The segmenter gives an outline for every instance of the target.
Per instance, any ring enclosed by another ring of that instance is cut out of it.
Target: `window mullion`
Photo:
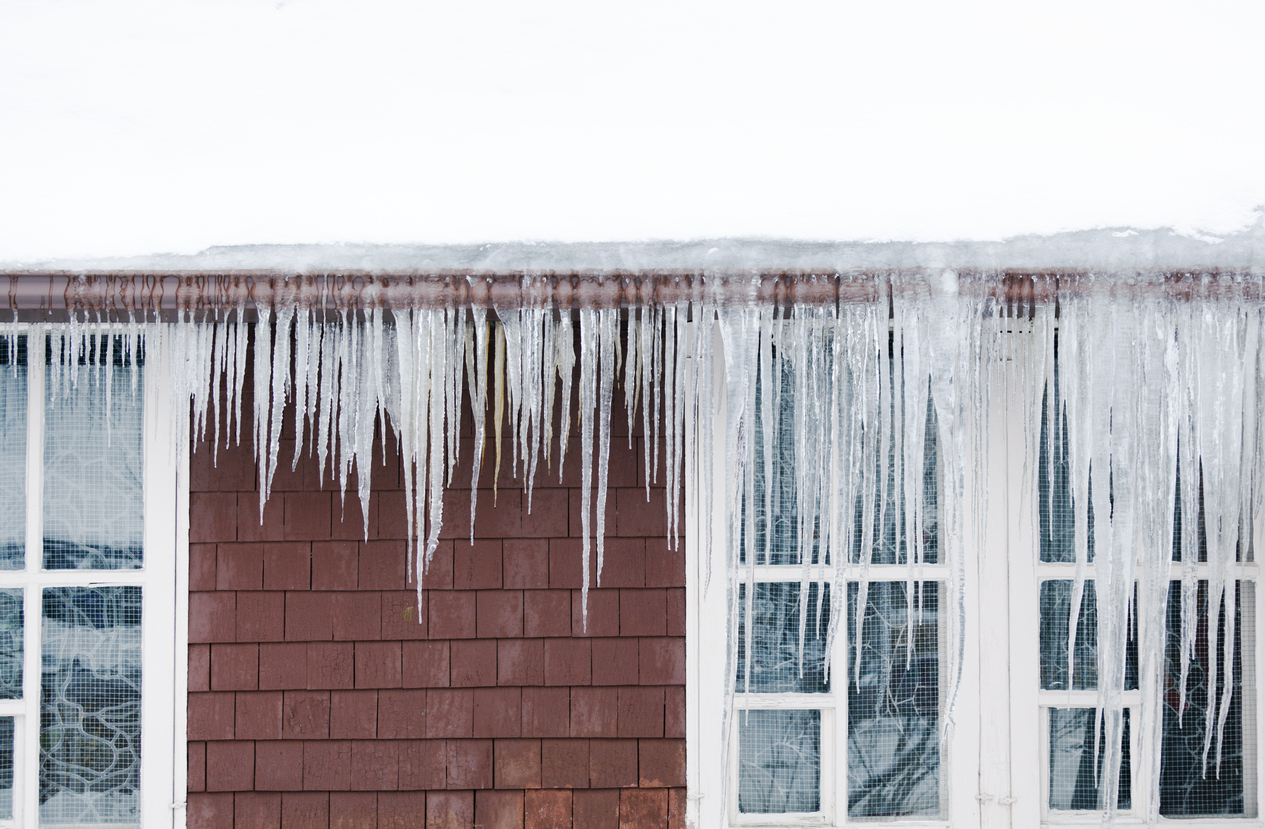
[[[38,573],[42,564],[42,536],[43,452],[45,390],[45,331],[38,326],[27,329],[27,415],[25,573]]]
[[[35,827],[38,819],[38,788],[42,630],[42,597],[40,587],[30,581],[30,577],[39,574],[42,563],[43,537],[43,450],[46,360],[45,329],[39,325],[27,328],[27,393],[26,520],[24,573],[28,579],[24,585],[23,715],[20,729],[15,729],[14,773],[15,819],[18,826]]]

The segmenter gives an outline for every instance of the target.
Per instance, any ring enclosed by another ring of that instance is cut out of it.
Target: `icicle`
[[[562,481],[566,448],[570,440],[571,417],[571,405],[574,370],[576,360],[574,330],[569,312],[563,312],[554,333],[554,359],[558,377],[561,382],[560,401],[560,429],[558,437],[559,453],[558,459],[559,463],[558,469],[559,481]]]
[[[674,417],[671,424],[673,449],[671,457],[670,482],[668,493],[668,533],[673,549],[678,549],[681,533],[679,512],[682,469],[681,464],[684,447],[686,381],[687,371],[687,338],[689,333],[688,303],[679,303],[676,312],[675,350],[676,356],[672,395],[675,401],[673,407]],[[752,395],[755,388],[752,383]]]
[[[474,543],[474,533],[478,486],[484,450],[487,412],[488,334],[488,325],[486,317],[486,308],[476,305],[472,310],[474,321],[474,369],[470,372],[471,396],[474,419],[474,448],[472,454],[472,471],[470,513],[471,517],[470,534],[470,543]]]
[[[290,386],[290,331],[295,309],[292,305],[285,305],[278,310],[276,328],[276,340],[273,351],[273,360],[271,370],[271,428],[268,434],[267,464],[261,467],[261,511],[270,491],[278,460],[280,435],[284,410]],[[361,501],[367,501],[367,494]]]
[[[495,361],[493,370],[494,380],[494,411],[493,418],[495,453],[495,466],[493,482],[493,498],[495,507],[497,500],[497,488],[500,475],[502,451],[502,429],[505,401],[506,344],[504,326],[496,326],[496,344]]]
[[[619,333],[618,309],[604,308],[598,311],[598,331],[600,355],[600,373],[598,394],[597,473],[596,522],[597,583],[600,587],[604,561],[604,542],[606,531],[606,508],[610,445],[611,410],[615,372],[616,345]]]
[[[417,397],[417,368],[414,358],[413,312],[404,308],[393,311],[395,326],[396,363],[399,372],[398,383],[400,393],[395,417],[405,490],[405,507],[409,577],[413,577],[413,562],[417,553],[418,522],[422,516],[417,515],[414,489],[417,461],[417,449],[414,443],[416,432],[417,404],[421,402]],[[416,571],[417,583],[420,589],[423,573],[420,569]]]
[[[592,540],[590,532],[590,519],[594,426],[594,413],[597,403],[598,386],[599,330],[598,312],[590,308],[580,308],[580,393],[579,409],[581,428],[581,485],[582,565],[583,578],[582,591],[582,629],[587,632],[587,597],[591,578],[590,555]]]
[[[258,308],[258,320],[255,326],[254,361],[254,393],[253,397],[254,417],[253,425],[254,437],[253,447],[256,455],[260,495],[260,522],[262,526],[268,492],[267,449],[265,442],[267,435],[268,402],[271,389],[272,351],[271,309],[266,306]]]
[[[295,444],[291,467],[292,472],[296,469],[303,445],[305,418],[307,411],[308,379],[310,372],[309,364],[312,327],[311,323],[312,313],[310,309],[297,309],[298,321],[295,332],[294,428],[295,434]]]
[[[625,349],[624,368],[622,387],[626,412],[626,421],[628,425],[628,447],[631,452],[633,448],[633,429],[636,401],[637,380],[640,354],[637,345],[637,321],[638,308],[634,307],[629,309],[626,330],[627,345]]]
[[[640,312],[640,318],[638,328],[638,367],[640,390],[640,397],[642,401],[644,476],[647,503],[650,499],[651,467],[651,454],[658,451],[657,433],[651,434],[651,410],[655,409],[657,418],[657,393],[652,404],[652,388],[656,361],[656,351],[654,347],[655,332],[652,309],[643,307]]]
[[[418,572],[425,572],[438,546],[440,532],[442,525],[444,473],[445,408],[443,394],[448,385],[446,381],[449,364],[448,347],[453,338],[454,312],[447,308],[442,317],[437,313],[431,332],[431,354],[430,449],[430,466],[428,473],[430,491],[429,514],[429,531],[423,568]]]

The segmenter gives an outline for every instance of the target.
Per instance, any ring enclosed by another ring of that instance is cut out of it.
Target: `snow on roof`
[[[1247,230],[1221,237],[1182,235],[1170,229],[1103,228],[1044,236],[1023,236],[997,241],[968,241],[945,243],[882,241],[819,242],[778,239],[740,238],[664,241],[559,243],[539,242],[501,242],[473,245],[367,244],[220,246],[190,255],[158,254],[143,256],[0,263],[0,273],[254,271],[288,274],[356,271],[372,273],[425,272],[455,269],[492,273],[640,270],[759,271],[795,270],[855,272],[941,267],[986,271],[1015,270],[1070,270],[1120,274],[1221,269],[1265,271],[1265,212],[1258,212],[1258,221]]]

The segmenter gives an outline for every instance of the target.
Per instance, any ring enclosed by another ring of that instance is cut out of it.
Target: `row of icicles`
[[[590,572],[603,570],[610,430],[615,385],[621,385],[630,427],[640,412],[647,480],[666,477],[669,538],[681,535],[680,496],[699,521],[699,554],[711,582],[715,529],[728,535],[719,559],[731,608],[727,711],[748,679],[733,676],[739,647],[751,648],[738,637],[737,586],[755,578],[748,564],[769,563],[771,533],[758,531],[756,514],[774,515],[773,487],[760,484],[757,473],[791,454],[803,607],[812,581],[830,581],[837,597],[849,579],[860,583],[853,629],[860,629],[876,532],[893,509],[913,588],[924,557],[926,515],[923,471],[930,406],[939,471],[938,537],[950,612],[945,734],[950,728],[964,657],[966,549],[982,550],[986,513],[990,412],[1021,412],[1024,434],[1024,502],[1035,521],[1040,484],[1040,451],[1066,447],[1075,535],[1075,577],[1068,638],[1068,677],[1091,549],[1097,598],[1098,690],[1104,738],[1103,791],[1114,792],[1119,781],[1126,641],[1138,637],[1142,751],[1152,789],[1139,795],[1146,820],[1157,817],[1167,606],[1173,547],[1197,550],[1206,526],[1208,614],[1223,608],[1226,634],[1206,624],[1207,650],[1233,665],[1236,564],[1264,539],[1261,306],[1214,300],[1121,299],[1084,290],[1062,298],[1057,326],[1052,302],[1006,314],[992,299],[960,296],[951,276],[906,278],[889,299],[833,306],[685,303],[627,310],[581,308],[577,319],[550,308],[434,309],[319,312],[293,306],[257,308],[257,322],[244,324],[242,311],[191,318],[173,325],[124,325],[144,336],[148,360],[166,350],[177,399],[191,399],[197,437],[240,442],[245,378],[253,375],[251,430],[258,461],[261,512],[277,467],[308,449],[343,493],[354,469],[362,503],[369,500],[374,437],[392,429],[405,459],[407,510],[419,595],[443,525],[443,493],[457,465],[463,404],[475,411],[471,493],[472,536],[484,446],[491,437],[499,471],[504,431],[531,510],[533,483],[545,468],[563,471],[577,377],[585,613]],[[1197,643],[1200,566],[1196,555],[1181,555],[1181,699]],[[1206,707],[1205,773],[1218,770],[1232,682]],[[295,456],[279,457],[282,417],[294,416]],[[847,602],[831,602],[828,631],[837,636]],[[86,343],[92,328],[67,328],[63,335]],[[715,464],[723,464],[724,491],[713,491]],[[1104,821],[1114,818],[1116,797],[1104,796]],[[1180,506],[1182,537],[1174,540],[1174,503]],[[804,551],[825,551],[815,570]],[[1219,688],[1213,657],[1209,689]],[[1043,411],[1050,432],[1041,442]]]

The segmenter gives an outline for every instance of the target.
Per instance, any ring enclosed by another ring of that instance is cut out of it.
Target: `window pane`
[[[23,606],[23,591],[19,588],[0,589],[0,699],[21,699],[23,692],[24,619]]]
[[[1050,708],[1050,808],[1060,810],[1099,810],[1102,806],[1102,796],[1099,789],[1105,746],[1102,741],[1105,729],[1099,728],[1096,742],[1094,732],[1098,712],[1092,708]],[[1129,709],[1123,711],[1122,758],[1117,803],[1119,809],[1130,809],[1131,771]]]
[[[1067,649],[1073,587],[1073,580],[1049,580],[1041,582],[1040,603],[1041,688],[1045,690],[1066,690],[1068,663]],[[1096,587],[1094,581],[1086,579],[1078,619],[1076,644],[1073,656],[1074,690],[1097,689],[1097,646]],[[1138,688],[1138,656],[1135,624],[1131,629],[1134,634],[1126,643],[1125,688],[1131,690]]]
[[[130,586],[97,588],[65,587],[44,589],[43,600],[42,685],[39,784],[39,812],[41,825],[92,824],[139,824],[139,771],[141,692],[141,588]]]
[[[1199,583],[1196,601],[1199,610],[1196,649],[1189,662],[1185,708],[1183,712],[1179,693],[1181,670],[1181,582],[1171,582],[1168,609],[1167,675],[1169,686],[1165,693],[1161,771],[1161,814],[1174,817],[1242,814],[1244,810],[1244,792],[1243,673],[1241,661],[1243,642],[1240,616],[1236,615],[1233,672],[1230,681],[1230,694],[1218,764],[1216,721],[1205,767],[1204,754],[1209,695],[1210,660],[1215,660],[1217,671],[1216,691],[1213,697],[1219,707],[1226,687],[1227,673],[1222,647],[1208,647],[1209,597],[1205,580]],[[1225,613],[1218,609],[1217,638],[1225,636]],[[1251,600],[1249,591],[1240,589],[1241,598]]]
[[[739,744],[739,810],[744,813],[769,813],[816,812],[820,810],[821,748],[821,716],[818,710],[753,710],[735,712],[738,722]]]
[[[14,758],[14,719],[10,717],[0,717],[0,820],[11,820],[13,816],[13,780]]]
[[[752,610],[755,623],[751,632],[752,657],[749,688],[747,684],[746,633],[746,585],[739,585],[739,647],[735,689],[740,693],[821,693],[829,691],[830,684],[825,674],[826,643],[830,611],[829,585],[824,585],[824,601],[818,602],[820,585],[812,582],[808,587],[803,647],[800,646],[800,630],[801,584],[795,583],[758,583],[753,591]]]
[[[46,397],[44,464],[44,568],[49,569],[124,569],[141,567],[143,523],[142,387],[138,369],[133,389],[133,372],[123,359],[120,338],[111,345],[105,337],[92,339],[94,347],[87,356],[79,355],[77,370],[72,373],[74,359],[50,360]],[[60,351],[62,338],[52,338],[50,352]]]
[[[853,623],[860,592],[857,583],[849,583],[848,786],[848,814],[852,817],[877,816],[938,816],[940,812],[938,583],[923,583],[910,619],[905,583],[876,582],[869,586],[861,635],[860,671],[853,677],[857,644]]]
[[[739,562],[746,564],[746,510],[752,509],[756,564],[795,565],[807,560],[819,564],[823,492],[798,492],[803,455],[817,451],[802,428],[810,402],[796,407],[796,377],[790,363],[783,363],[778,387],[768,391],[775,399],[769,402],[775,421],[771,426],[772,459],[767,470],[763,450],[765,380],[757,378],[754,435],[761,448],[754,456],[754,504],[743,503],[742,543],[738,551]],[[870,525],[872,563],[881,564],[906,563],[910,549],[919,539],[905,538],[909,529],[920,537],[924,563],[938,563],[938,484],[937,427],[933,403],[929,400],[922,418],[925,446],[920,468],[904,469],[905,459],[896,455],[897,439],[889,435],[888,452],[882,469],[868,470],[873,479],[882,478],[881,491],[859,494],[853,506],[854,540],[848,555],[851,561],[860,562],[867,497],[872,495]],[[919,475],[924,491],[920,527],[908,527],[904,495],[907,479]],[[900,392],[887,380],[898,410],[902,404]],[[801,534],[813,540],[801,552]],[[903,419],[897,411],[897,424]]]
[[[27,377],[26,336],[14,338],[0,337],[0,570],[21,570],[24,566],[26,507],[25,489],[26,485]]]

